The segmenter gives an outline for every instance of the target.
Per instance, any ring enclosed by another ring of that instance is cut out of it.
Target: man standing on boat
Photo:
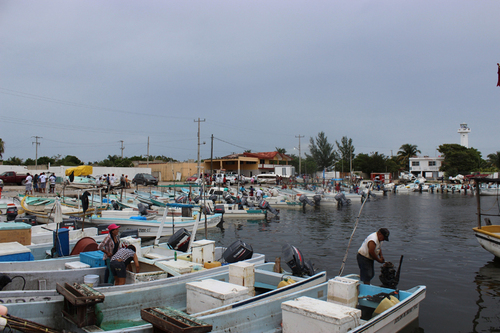
[[[361,246],[358,251],[357,258],[358,265],[360,269],[360,280],[365,284],[369,285],[371,280],[375,276],[374,269],[374,261],[384,264],[385,260],[382,253],[381,246],[381,241],[389,241],[389,230],[385,228],[382,228],[377,231],[371,234],[366,238]]]

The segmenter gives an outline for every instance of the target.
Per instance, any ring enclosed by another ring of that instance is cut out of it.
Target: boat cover
[[[81,166],[69,168],[65,170],[65,174],[66,176],[70,176],[73,171],[74,173],[74,177],[91,175],[93,171],[93,167],[88,165],[83,165]]]

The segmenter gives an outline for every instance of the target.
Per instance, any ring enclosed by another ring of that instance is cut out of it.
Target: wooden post
[[[476,195],[477,209],[478,227],[480,230],[481,226],[481,213],[480,198],[480,194],[479,183],[477,179],[475,179],[474,182],[475,182],[476,190]]]

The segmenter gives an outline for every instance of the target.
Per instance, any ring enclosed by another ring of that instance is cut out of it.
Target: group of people
[[[33,195],[33,191],[40,193],[46,193],[47,182],[49,185],[49,193],[55,193],[56,177],[54,173],[49,176],[46,175],[44,171],[40,175],[36,174],[32,177],[30,173],[27,173],[27,177],[25,179],[25,195]]]
[[[116,285],[125,285],[127,268],[132,271],[131,266],[132,260],[135,265],[135,273],[140,273],[140,268],[135,246],[131,245],[123,244],[119,236],[119,226],[115,224],[108,225],[108,234],[103,241],[99,244],[98,249],[104,253],[103,258],[106,263],[107,269],[105,272],[104,283],[108,283]]]

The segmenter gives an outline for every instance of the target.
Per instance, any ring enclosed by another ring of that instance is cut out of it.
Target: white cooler
[[[246,299],[250,298],[249,292],[249,288],[213,279],[208,279],[200,281],[192,282],[186,284],[187,294],[187,313],[190,314],[205,311]]]

